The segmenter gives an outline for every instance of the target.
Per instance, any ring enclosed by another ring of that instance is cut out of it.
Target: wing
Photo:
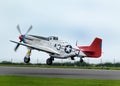
[[[29,47],[36,50],[46,52],[52,54],[58,54],[59,56],[60,53],[48,47],[42,46],[39,45],[39,46],[27,44],[14,41],[10,40],[10,42],[11,42],[22,45],[28,47]]]

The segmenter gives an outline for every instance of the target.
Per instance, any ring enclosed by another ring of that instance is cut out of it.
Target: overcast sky
[[[31,25],[33,25],[33,28],[29,34],[31,34],[43,36],[49,36],[53,35],[57,36],[61,39],[69,42],[74,46],[77,39],[79,41],[78,45],[88,45],[92,42],[95,37],[99,37],[103,39],[103,52],[101,58],[97,59],[85,59],[85,61],[88,61],[92,63],[99,63],[102,58],[103,63],[104,62],[114,62],[114,58],[116,62],[120,62],[120,52],[119,54],[120,46],[120,38],[119,40],[120,34],[120,0],[0,0],[0,43],[0,61],[4,61],[5,60],[10,61],[12,58],[13,62],[23,62],[23,59],[27,51],[26,47],[21,46],[16,53],[13,49],[16,45],[8,41],[11,40],[19,41],[18,36],[20,35],[15,27],[19,24],[21,28],[23,35],[29,27]],[[50,56],[45,53],[40,52],[36,51],[32,51],[31,62],[34,63],[37,61],[45,63],[46,59]]]

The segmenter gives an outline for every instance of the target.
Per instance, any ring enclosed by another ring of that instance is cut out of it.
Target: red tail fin
[[[89,46],[78,46],[79,49],[84,52],[84,53],[87,57],[91,57],[96,58],[101,56],[102,48],[102,39],[98,38],[95,38],[91,45]]]

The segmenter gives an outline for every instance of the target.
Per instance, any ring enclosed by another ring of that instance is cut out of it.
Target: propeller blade
[[[25,35],[30,32],[31,28],[32,30],[32,25],[31,25],[25,34]]]
[[[21,41],[20,40],[20,44],[19,42],[14,49],[14,51],[18,51],[17,50],[20,45]]]
[[[17,50],[20,45],[21,44],[17,44],[17,45],[14,50],[14,51],[18,51]]]
[[[17,25],[17,29],[20,34],[22,34],[20,29],[19,25]]]

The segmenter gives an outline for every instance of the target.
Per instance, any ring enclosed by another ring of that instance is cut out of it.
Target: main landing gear
[[[54,60],[54,59],[55,58],[51,57],[47,59],[46,62],[47,65],[52,65],[52,64]]]
[[[29,63],[30,61],[31,50],[29,49],[25,57],[24,56],[24,61],[25,63]]]
[[[80,63],[83,63],[84,61],[81,57],[80,59]]]

